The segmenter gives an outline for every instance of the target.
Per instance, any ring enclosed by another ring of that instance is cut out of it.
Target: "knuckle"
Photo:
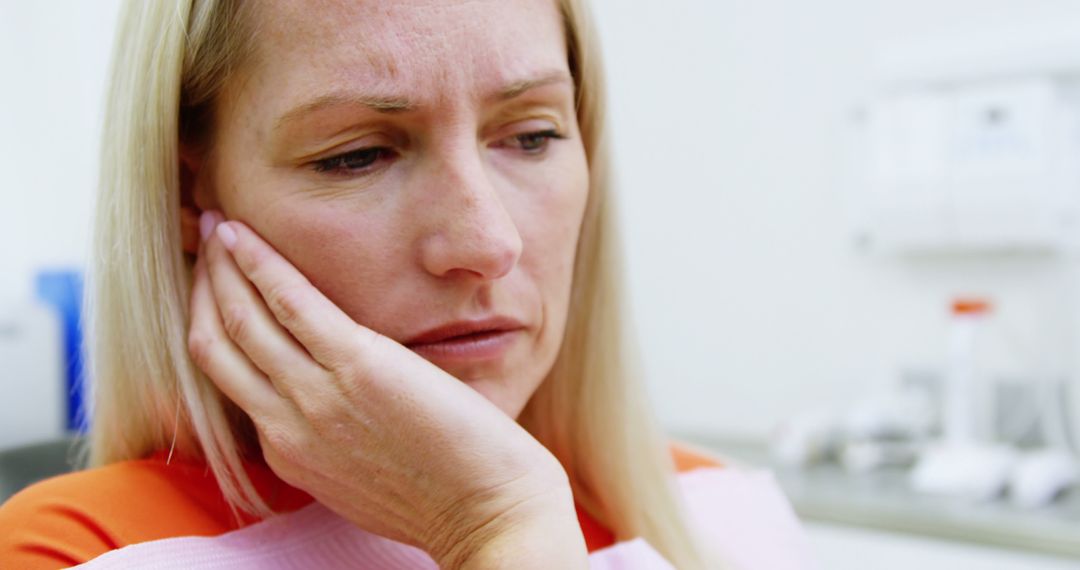
[[[388,349],[387,343],[391,342],[386,337],[362,326],[356,324],[350,337],[350,342],[344,344],[346,348],[339,356],[341,366],[354,373],[363,373],[363,363],[373,358],[377,359],[379,355]]]
[[[267,295],[266,301],[271,310],[283,324],[287,324],[297,321],[301,313],[302,299],[302,292],[294,286],[288,285],[281,285],[270,289]]]
[[[303,446],[298,437],[289,430],[263,424],[257,427],[260,444],[265,459],[273,471],[279,475],[290,473],[295,465],[299,464],[303,458],[302,452]]]
[[[370,400],[372,396],[372,386],[363,375],[356,374],[352,374],[346,377],[339,378],[337,384],[343,399],[348,402],[362,402]]]
[[[353,337],[361,349],[373,351],[382,350],[384,344],[388,339],[384,336],[370,329],[357,325],[354,328]]]
[[[225,330],[229,337],[241,344],[248,339],[251,321],[249,312],[244,307],[237,305],[229,305],[222,313],[222,323]]]
[[[348,439],[355,429],[366,430],[367,428],[351,408],[349,403],[354,401],[337,386],[332,383],[327,383],[316,389],[295,398],[294,403],[306,427],[308,435],[322,442],[333,441],[341,442]]]
[[[194,363],[202,370],[206,372],[209,368],[212,356],[214,342],[211,336],[203,332],[193,328],[189,333],[188,340],[188,351]]]
[[[328,424],[335,423],[338,413],[336,407],[338,405],[335,398],[329,398],[330,394],[325,394],[323,390],[319,390],[317,393],[300,395],[294,400],[300,413],[308,424],[317,429],[321,426]]]
[[[260,421],[257,428],[260,435],[260,440],[264,446],[274,450],[276,452],[283,450],[288,450],[294,447],[291,441],[291,437],[288,430],[280,429],[272,425],[268,425]]]
[[[335,351],[331,361],[323,363],[332,375],[331,381],[345,398],[361,401],[372,387],[370,379],[378,373],[377,369],[380,362],[386,362],[385,357],[392,348],[393,341],[387,337],[357,324],[352,334],[339,345],[339,349]]]
[[[330,373],[332,382],[351,382],[354,378],[363,377],[366,373],[363,359],[360,355],[367,349],[360,346],[360,340],[351,337],[336,345],[334,349],[321,357],[320,364]]]

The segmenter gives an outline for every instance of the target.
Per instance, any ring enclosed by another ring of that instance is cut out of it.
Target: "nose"
[[[439,161],[439,165],[430,171],[426,187],[431,197],[423,208],[427,213],[429,231],[423,241],[421,256],[425,270],[436,277],[467,275],[484,280],[495,280],[507,275],[517,263],[521,255],[523,244],[516,225],[485,169],[477,149],[469,152],[460,152]]]

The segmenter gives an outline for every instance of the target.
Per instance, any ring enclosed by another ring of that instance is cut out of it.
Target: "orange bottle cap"
[[[990,302],[984,299],[974,298],[958,298],[953,301],[952,306],[952,312],[955,314],[985,314],[989,312],[991,308]]]

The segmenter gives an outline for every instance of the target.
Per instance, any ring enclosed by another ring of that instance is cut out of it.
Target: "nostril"
[[[492,268],[490,278],[495,279],[503,277],[512,271],[518,260],[520,248],[515,249],[509,248],[504,249],[500,259],[495,259]]]

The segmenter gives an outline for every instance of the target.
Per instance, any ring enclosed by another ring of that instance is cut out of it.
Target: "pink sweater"
[[[87,569],[130,568],[213,570],[347,569],[360,568],[375,570],[408,569],[438,570],[434,561],[424,551],[361,530],[317,503],[297,511],[214,537],[178,537],[142,543],[112,551],[78,567]],[[677,476],[693,522],[705,545],[714,549],[731,568],[741,570],[798,570],[815,568],[806,539],[787,500],[768,471],[729,467],[696,469]],[[590,570],[670,570],[674,567],[641,537],[590,553]]]

